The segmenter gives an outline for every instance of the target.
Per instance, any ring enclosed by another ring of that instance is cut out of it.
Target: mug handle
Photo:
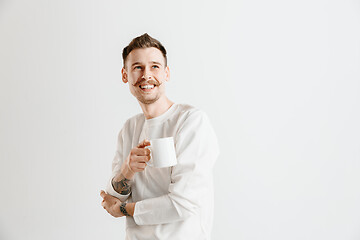
[[[153,157],[152,158],[152,153],[151,146],[146,146],[145,148],[149,149],[150,151],[150,160],[147,162],[146,163],[148,166],[153,167],[153,163],[149,161],[152,161]]]

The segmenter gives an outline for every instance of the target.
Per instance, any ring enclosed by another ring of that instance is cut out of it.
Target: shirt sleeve
[[[112,162],[112,172],[111,177],[107,184],[106,188],[106,192],[111,195],[119,199],[123,202],[127,200],[131,193],[131,191],[129,194],[125,195],[120,194],[114,190],[113,186],[112,185],[112,180],[120,171],[121,166],[124,160],[123,157],[123,128],[118,135],[117,146],[114,158]]]
[[[142,200],[135,204],[134,221],[139,225],[148,225],[169,223],[183,220],[199,212],[202,205],[205,201],[209,201],[207,198],[213,187],[212,176],[213,167],[216,159],[219,153],[216,136],[208,119],[204,112],[197,110],[189,114],[189,115],[180,128],[175,139],[175,145],[178,164],[172,168],[171,179],[171,184],[169,185],[168,194],[155,198]]]

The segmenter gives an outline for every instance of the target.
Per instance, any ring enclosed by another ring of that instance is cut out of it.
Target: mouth
[[[145,93],[149,93],[153,91],[156,87],[160,85],[159,82],[158,82],[154,80],[149,80],[147,81],[142,81],[136,84],[140,89],[141,91]]]
[[[142,92],[146,93],[150,93],[154,90],[157,85],[153,84],[145,83],[144,84],[140,84],[139,87]]]
[[[148,89],[152,89],[156,86],[152,84],[143,84],[138,86],[140,87],[140,88],[144,90]]]

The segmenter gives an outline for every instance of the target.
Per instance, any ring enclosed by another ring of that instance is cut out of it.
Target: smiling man
[[[127,120],[118,136],[117,148],[112,165],[112,174],[105,192],[101,190],[102,204],[103,208],[114,217],[121,217],[126,216],[126,239],[137,240],[172,239],[170,240],[182,239],[191,240],[210,239],[213,217],[213,167],[218,154],[218,146],[215,134],[207,117],[204,112],[189,105],[173,103],[165,94],[165,84],[169,81],[170,71],[167,65],[166,50],[160,42],[146,34],[133,39],[123,51],[122,81],[129,86],[130,91],[136,98],[143,112]],[[146,165],[150,158],[150,150],[145,147],[150,145],[149,139],[174,137],[177,165],[163,168],[156,168]]]

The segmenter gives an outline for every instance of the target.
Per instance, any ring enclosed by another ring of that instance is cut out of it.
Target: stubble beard
[[[142,96],[137,96],[137,100],[142,103],[147,105],[152,104],[159,100],[160,98],[160,94],[157,94],[154,98],[148,99],[147,99]]]

